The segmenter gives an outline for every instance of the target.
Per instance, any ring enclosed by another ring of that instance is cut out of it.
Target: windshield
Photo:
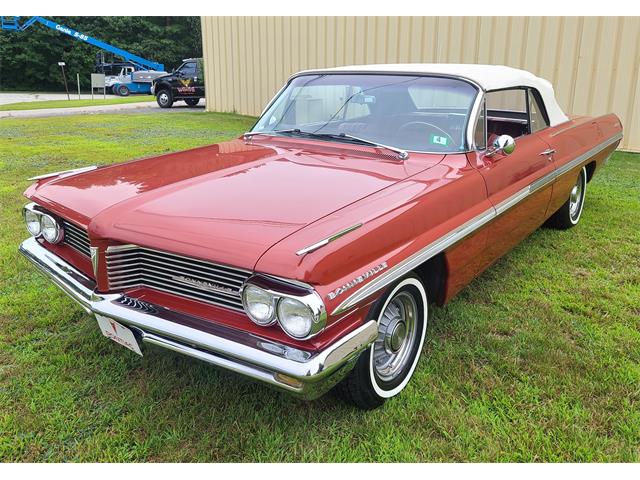
[[[465,132],[468,120],[477,92],[476,88],[464,81],[450,78],[419,76],[367,74],[314,74],[295,77],[276,100],[260,118],[252,131],[264,133],[272,132],[281,135],[310,133],[336,141],[351,141],[350,136],[381,144],[412,151],[439,152],[458,152],[466,150]]]

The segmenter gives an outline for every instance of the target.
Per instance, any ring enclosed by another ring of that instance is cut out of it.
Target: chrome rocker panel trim
[[[498,204],[493,208],[488,209],[433,242],[380,275],[347,298],[332,311],[330,315],[339,315],[353,308],[364,300],[408,273],[431,258],[445,250],[479,229],[486,224],[516,205],[541,188],[553,182],[558,178],[584,163],[598,153],[623,138],[623,134],[619,133],[597,145],[574,159],[542,177]]]
[[[110,318],[132,329],[142,342],[157,345],[241,374],[308,400],[317,398],[334,386],[351,370],[359,353],[366,349],[377,337],[377,323],[372,320],[362,325],[322,351],[313,353],[268,340],[258,336],[221,325],[207,324],[207,331],[186,326],[202,320],[161,307],[143,302],[136,302],[121,294],[101,294],[95,292],[95,282],[87,277],[62,259],[45,248],[34,238],[29,238],[20,244],[19,251],[42,272],[88,312]],[[136,303],[144,304],[144,308],[137,307]]]

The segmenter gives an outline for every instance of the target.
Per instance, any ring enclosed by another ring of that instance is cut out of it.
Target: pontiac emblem
[[[329,292],[328,297],[331,300],[335,299],[336,297],[349,290],[368,279],[376,275],[383,270],[387,268],[387,263],[383,262],[346,283],[346,284],[338,288],[333,291]]]
[[[240,296],[239,292],[232,288],[221,285],[215,283],[191,278],[180,275],[178,276],[173,276],[171,277],[174,281],[191,286],[201,290],[217,293],[223,293],[232,295],[236,296]]]

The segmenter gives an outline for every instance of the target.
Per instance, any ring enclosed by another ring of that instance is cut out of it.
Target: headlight
[[[300,340],[305,340],[314,336],[323,330],[326,324],[326,313],[324,304],[321,298],[311,286],[298,282],[288,281],[260,275],[255,275],[248,280],[243,289],[242,297],[243,305],[247,314],[254,323],[263,326],[271,326],[277,321],[286,334],[293,338]]]
[[[279,324],[287,334],[294,338],[298,339],[307,337],[311,333],[314,321],[314,315],[310,307],[299,300],[292,298],[283,298],[279,301],[277,311]]]
[[[269,292],[259,287],[252,285],[246,285],[243,290],[242,297],[243,306],[251,319],[255,323],[262,326],[268,326],[276,322],[275,313],[275,306],[276,298]]]
[[[32,236],[37,237],[41,234],[40,214],[35,211],[28,205],[23,208],[23,214],[27,229]]]
[[[63,230],[60,224],[51,216],[46,214],[42,214],[40,220],[42,235],[47,242],[54,244],[58,243],[62,240],[64,235]]]

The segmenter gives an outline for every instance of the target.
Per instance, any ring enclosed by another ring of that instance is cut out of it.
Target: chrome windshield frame
[[[319,75],[371,75],[394,76],[410,76],[444,78],[458,80],[467,83],[476,89],[476,95],[472,107],[467,116],[465,127],[465,142],[464,149],[454,152],[433,151],[402,149],[409,153],[446,155],[459,154],[466,154],[475,151],[474,138],[474,130],[476,121],[485,91],[481,85],[469,78],[463,76],[434,73],[430,73],[409,71],[402,71],[396,72],[376,70],[367,71],[355,70],[342,70],[338,71],[316,70],[306,70],[297,73],[289,77],[287,81],[280,89],[263,110],[256,121],[247,133],[253,133],[254,129],[265,114],[284,92],[293,80],[302,76]]]

